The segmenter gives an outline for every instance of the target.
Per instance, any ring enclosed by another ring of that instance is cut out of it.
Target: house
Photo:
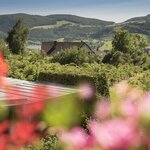
[[[94,53],[88,44],[82,41],[80,42],[59,42],[56,41],[52,42],[42,42],[41,48],[41,52],[45,54],[50,55],[54,53],[60,52],[64,51],[73,47],[77,47],[79,49],[83,48],[83,47],[87,49],[89,52],[93,52]]]

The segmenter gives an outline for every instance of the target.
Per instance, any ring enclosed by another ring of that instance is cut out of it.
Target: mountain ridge
[[[4,38],[7,34],[7,33],[12,27],[15,23],[18,18],[22,18],[24,21],[25,25],[26,25],[30,28],[31,32],[30,31],[29,39],[35,41],[43,41],[56,40],[62,38],[64,38],[64,40],[76,40],[80,39],[81,40],[89,38],[101,39],[110,38],[114,35],[114,32],[118,29],[126,29],[134,33],[139,33],[144,35],[150,37],[150,14],[149,14],[145,16],[132,18],[127,20],[127,21],[120,23],[116,23],[111,21],[107,21],[98,19],[82,17],[74,15],[66,14],[55,14],[43,16],[39,15],[34,15],[22,13],[17,13],[15,14],[10,14],[0,15],[0,36]]]

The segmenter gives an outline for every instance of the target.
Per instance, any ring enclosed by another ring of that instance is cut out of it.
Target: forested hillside
[[[108,21],[104,21],[96,19],[87,18],[71,15],[55,15],[41,16],[37,15],[19,14],[12,14],[8,15],[0,15],[0,37],[6,37],[8,32],[15,23],[18,18],[22,18],[23,19],[25,24],[29,27],[31,31],[29,36],[29,40],[36,41],[44,41],[57,40],[62,39],[66,41],[91,39],[89,38],[96,39],[108,39],[112,38],[113,35],[116,30],[121,28],[129,30],[131,32],[135,33],[139,33],[147,36],[150,37],[150,15],[148,15],[144,17],[133,18],[122,23],[116,23]]]

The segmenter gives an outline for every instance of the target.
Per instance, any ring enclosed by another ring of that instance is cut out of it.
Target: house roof
[[[82,41],[80,42],[59,42],[53,41],[55,42],[42,42],[41,50],[45,53],[48,54],[54,53],[52,52],[57,51],[63,51],[67,49],[69,49],[73,47],[83,48],[81,47],[85,46],[90,50],[92,51],[89,45],[86,43]]]

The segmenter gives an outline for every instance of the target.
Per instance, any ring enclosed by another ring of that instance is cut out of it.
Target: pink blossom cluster
[[[60,136],[61,141],[64,142],[67,150],[129,150],[142,149],[150,150],[150,93],[144,93],[141,91],[133,88],[128,85],[127,82],[124,81],[112,87],[110,91],[111,95],[109,100],[102,101],[97,103],[95,108],[95,112],[93,118],[89,120],[87,127],[88,128],[88,132],[79,127],[75,128],[70,131],[63,131]]]

